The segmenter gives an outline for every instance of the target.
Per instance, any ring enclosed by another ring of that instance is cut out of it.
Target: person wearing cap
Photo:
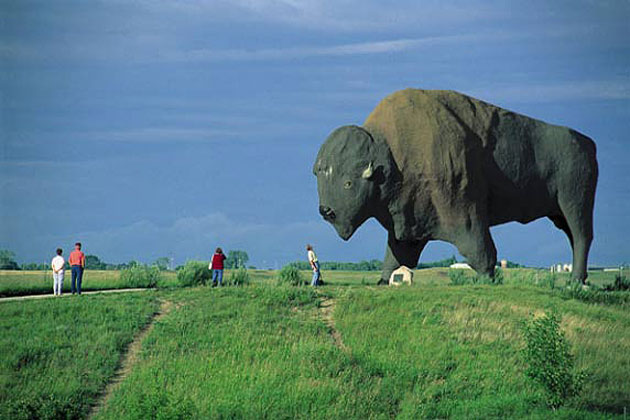
[[[311,285],[316,286],[318,285],[321,277],[320,269],[320,265],[312,246],[309,243],[306,247],[307,251],[307,257],[310,265],[313,271],[313,275]]]
[[[75,249],[70,255],[69,259],[69,263],[71,266],[71,291],[74,296],[75,293],[81,294],[81,289],[83,272],[85,267],[85,256],[81,249],[81,243],[76,241],[75,245]]]

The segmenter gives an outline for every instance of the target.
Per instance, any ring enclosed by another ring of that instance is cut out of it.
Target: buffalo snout
[[[332,221],[335,220],[336,216],[334,212],[330,207],[326,206],[319,206],[319,211],[323,218],[328,221]]]

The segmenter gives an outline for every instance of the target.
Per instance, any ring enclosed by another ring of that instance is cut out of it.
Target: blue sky
[[[149,262],[160,256],[173,256],[177,265],[188,259],[207,258],[214,247],[247,250],[255,266],[274,267],[304,257],[304,244],[313,242],[322,260],[357,260],[383,257],[385,231],[371,220],[347,243],[318,215],[316,183],[310,169],[320,144],[337,125],[361,124],[374,106],[387,94],[406,87],[457,90],[520,113],[579,130],[597,141],[600,172],[595,214],[595,236],[590,264],[616,264],[630,261],[627,238],[630,233],[629,145],[630,109],[630,4],[626,1],[451,1],[404,1],[393,4],[355,0],[113,1],[0,1],[0,131],[2,167],[0,190],[0,247],[15,251],[19,261],[48,261],[57,245],[69,250],[75,240],[82,240],[86,252],[115,263],[136,259]],[[525,225],[512,223],[492,229],[500,257],[536,266],[571,260],[568,240],[545,219]],[[435,242],[427,246],[420,259],[428,262],[457,252],[451,245]]]

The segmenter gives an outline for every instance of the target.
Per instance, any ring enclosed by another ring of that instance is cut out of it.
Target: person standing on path
[[[51,266],[53,273],[53,292],[55,296],[61,296],[62,292],[64,276],[65,268],[65,261],[62,256],[62,252],[63,252],[61,248],[57,248],[56,253],[57,255],[52,259]]]
[[[81,249],[81,243],[76,241],[75,245],[75,249],[70,255],[69,259],[69,263],[71,266],[71,290],[73,295],[75,294],[75,290],[80,296],[81,292],[81,289],[83,272],[85,267],[85,256]]]
[[[219,286],[222,286],[223,273],[224,267],[224,262],[226,258],[221,248],[217,247],[211,261],[210,268],[212,271],[212,285],[215,286],[217,285],[217,280]]]
[[[313,271],[313,275],[312,279],[311,286],[318,286],[321,276],[320,269],[320,265],[312,246],[309,243],[306,247],[307,251],[308,260],[311,267]]]

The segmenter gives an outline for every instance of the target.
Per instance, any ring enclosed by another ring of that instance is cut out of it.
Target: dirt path
[[[152,318],[140,331],[129,345],[126,351],[121,357],[118,368],[110,380],[98,401],[94,405],[88,418],[94,418],[107,404],[110,397],[124,379],[128,376],[136,362],[142,347],[142,343],[145,337],[149,335],[157,322],[158,322],[169,313],[173,306],[173,303],[169,301],[162,301],[160,307],[156,313],[154,313]]]
[[[103,293],[114,293],[135,292],[139,292],[141,291],[152,290],[147,288],[127,288],[125,289],[114,289],[91,291],[83,291],[81,295],[87,295]],[[20,296],[4,297],[0,298],[0,302],[11,301],[28,300],[32,299],[55,298],[55,296],[51,294],[41,294],[37,295],[28,295]],[[59,297],[62,298],[67,298],[73,295],[70,293],[65,293]]]
[[[336,347],[340,349],[345,352],[349,352],[349,349],[345,345],[342,339],[341,335],[337,330],[335,326],[333,315],[334,310],[335,300],[331,298],[325,297],[322,302],[319,308],[321,318],[329,328],[329,332],[334,343]]]

